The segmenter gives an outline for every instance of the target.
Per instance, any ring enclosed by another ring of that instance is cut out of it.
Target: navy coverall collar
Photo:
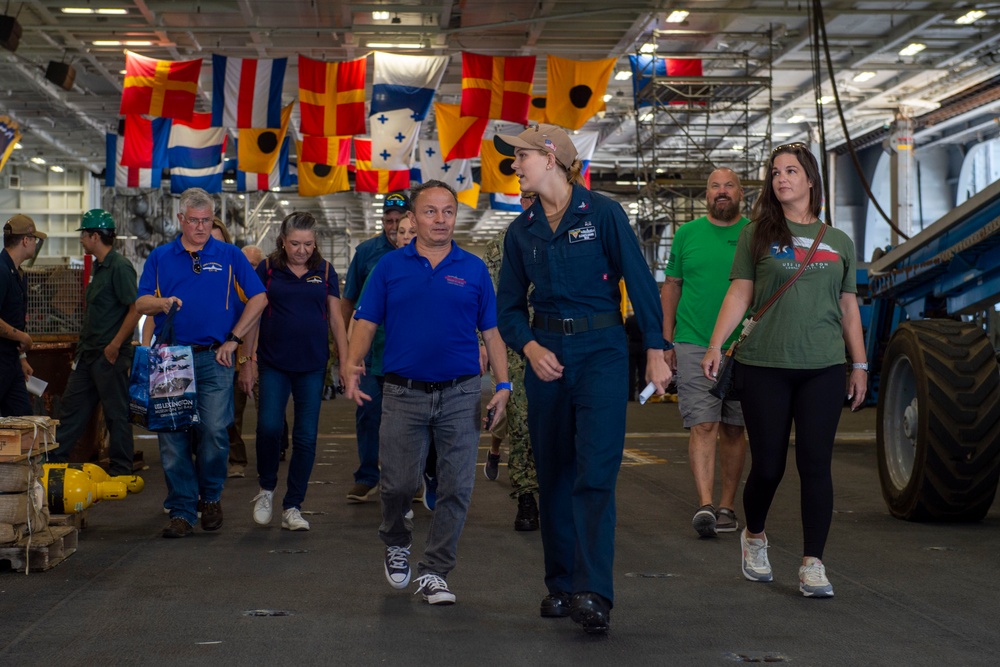
[[[578,184],[574,184],[572,189],[571,200],[561,220],[558,228],[553,232],[545,215],[540,199],[536,200],[529,209],[522,214],[526,230],[533,235],[545,240],[549,239],[576,225],[579,219],[589,214],[591,210],[591,191]]]

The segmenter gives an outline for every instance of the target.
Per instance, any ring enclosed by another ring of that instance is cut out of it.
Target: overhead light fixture
[[[95,46],[107,47],[114,46],[151,46],[154,42],[146,40],[129,40],[125,41],[115,40],[96,40],[91,43]]]
[[[787,123],[793,124],[797,124],[802,122],[806,119],[803,115],[799,114],[795,114],[787,119]]]
[[[372,11],[372,20],[388,20],[391,14],[387,11]]]
[[[869,71],[863,71],[854,76],[852,80],[859,83],[865,82],[875,77],[877,72]]]
[[[289,200],[280,200],[279,203],[282,206],[287,206],[290,204]]]
[[[37,156],[34,157],[30,158],[30,161],[36,164],[41,165],[47,164],[44,158]]]
[[[835,100],[834,96],[830,95],[824,95],[817,99],[817,103],[824,105],[834,101]]]
[[[986,16],[987,12],[982,10],[972,10],[956,19],[954,23],[961,25],[969,25]]]
[[[418,49],[424,48],[421,43],[394,43],[372,42],[368,42],[366,46],[373,48]]]
[[[742,152],[745,150],[745,146],[738,144],[731,146],[731,150],[734,152]]]
[[[63,167],[58,165],[54,165],[50,166],[50,171],[57,173],[64,173],[64,170],[65,171]]]
[[[623,81],[628,80],[632,78],[632,72],[628,70],[621,70],[616,73],[614,78],[619,81]]]
[[[926,48],[925,44],[915,42],[910,44],[898,52],[900,56],[912,56],[918,54]]]
[[[640,48],[640,53],[645,54],[650,54],[655,52],[657,48],[657,44],[651,42],[643,44]]]
[[[609,94],[605,94],[603,97],[603,101],[606,103],[613,99],[613,95]]]
[[[21,143],[19,142],[15,144],[14,149],[18,150],[23,149],[23,147]]]
[[[639,119],[640,122],[648,122],[652,120],[653,120],[654,116],[652,113],[647,113],[642,116]]]
[[[114,15],[126,15],[129,11],[124,8],[100,8],[96,9],[80,7],[63,7],[60,11],[65,14],[75,14],[80,15],[91,14]]]
[[[392,19],[391,22],[393,24],[400,24],[401,20],[397,13]]]
[[[673,10],[666,19],[666,22],[671,23],[682,23],[689,16],[689,12],[684,10]]]

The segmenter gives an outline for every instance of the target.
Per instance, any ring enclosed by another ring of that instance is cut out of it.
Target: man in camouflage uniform
[[[509,450],[508,473],[512,488],[511,497],[518,501],[518,511],[513,525],[516,531],[533,531],[539,528],[538,508],[535,498],[538,488],[534,459],[527,424],[527,402],[524,384],[525,362],[524,356],[507,347],[508,372],[513,388],[507,407],[506,419],[500,423],[493,425],[491,446],[485,469],[486,476],[493,481],[498,477],[499,447],[505,435],[509,436]],[[488,268],[495,288],[498,284],[502,258],[502,252],[506,230],[504,229],[486,245],[483,258]],[[521,205],[525,209],[533,203],[536,195],[522,192]]]

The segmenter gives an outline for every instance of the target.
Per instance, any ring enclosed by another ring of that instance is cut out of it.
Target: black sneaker
[[[487,461],[484,467],[484,473],[488,480],[495,481],[498,477],[498,468],[500,461],[500,453],[494,454],[492,452],[488,452],[487,457]]]
[[[699,508],[692,519],[692,526],[701,537],[717,537],[717,521],[715,509],[712,505],[706,505]]]
[[[162,530],[162,537],[167,538],[181,538],[186,537],[192,534],[193,530],[192,526],[186,521],[180,518],[172,518],[167,526]]]
[[[416,594],[423,594],[423,599],[433,605],[447,605],[454,604],[456,597],[449,589],[445,580],[440,575],[429,573],[419,577],[416,581],[419,588]]]
[[[203,505],[201,519],[201,526],[204,531],[213,531],[217,530],[222,526],[223,520],[223,513],[220,501],[211,502],[204,502]]]
[[[403,589],[407,587],[410,582],[411,574],[408,558],[410,551],[410,545],[405,547],[391,546],[386,548],[384,560],[384,571],[387,580],[394,589]]]
[[[538,530],[539,526],[539,512],[533,493],[526,493],[518,496],[518,510],[513,527],[517,531],[531,531]]]

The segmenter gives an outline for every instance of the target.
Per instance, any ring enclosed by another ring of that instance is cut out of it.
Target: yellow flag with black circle
[[[604,107],[604,97],[610,77],[616,62],[616,57],[595,61],[576,61],[549,55],[547,59],[547,79],[548,85],[545,106],[545,113],[548,123],[555,124],[571,130],[578,130]]]
[[[482,192],[503,193],[518,193],[520,189],[519,180],[513,170],[512,165],[514,158],[500,154],[495,147],[492,138],[481,142],[481,188]]]
[[[245,172],[270,174],[274,169],[280,154],[280,150],[288,129],[294,102],[282,109],[281,116],[281,128],[247,129],[239,129],[238,140],[238,169]]]

